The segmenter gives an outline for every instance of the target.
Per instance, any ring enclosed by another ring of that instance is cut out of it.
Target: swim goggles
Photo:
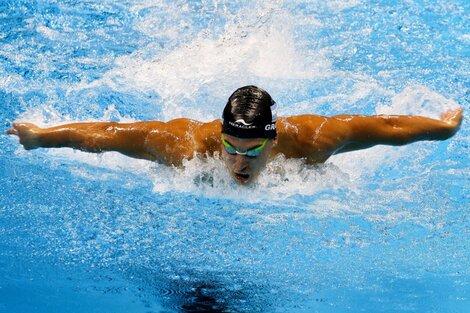
[[[267,143],[269,139],[270,138],[265,139],[262,144],[254,148],[249,149],[244,152],[239,151],[229,143],[225,140],[223,133],[222,135],[222,142],[225,149],[228,154],[235,155],[241,155],[251,157],[256,157],[260,155],[263,149]]]

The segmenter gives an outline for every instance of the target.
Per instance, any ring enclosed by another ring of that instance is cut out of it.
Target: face
[[[222,155],[226,165],[228,168],[233,178],[240,184],[248,184],[254,181],[266,164],[273,146],[274,140],[268,140],[258,156],[252,157],[246,155],[234,154],[236,155],[229,154],[222,145]],[[227,143],[235,148],[238,152],[243,153],[247,151],[261,146],[265,140],[264,138],[243,139],[224,134],[224,138]]]

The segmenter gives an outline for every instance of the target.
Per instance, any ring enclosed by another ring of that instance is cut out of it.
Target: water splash
[[[355,301],[374,307],[400,310],[399,306],[416,304],[401,295],[412,294],[427,300],[426,291],[442,293],[440,288],[428,287],[434,274],[439,285],[452,274],[459,281],[469,276],[466,261],[468,215],[463,207],[468,201],[468,129],[465,125],[451,142],[418,143],[401,148],[381,147],[334,156],[326,164],[316,167],[305,166],[301,160],[275,159],[249,189],[234,184],[220,158],[187,161],[181,169],[128,158],[117,153],[89,154],[69,149],[23,151],[12,138],[1,137],[3,149],[1,217],[16,224],[0,228],[3,241],[16,246],[13,252],[7,245],[0,255],[29,256],[57,260],[57,264],[84,264],[93,268],[117,268],[126,278],[158,296],[171,293],[167,289],[190,293],[209,281],[214,283],[213,294],[225,289],[250,291],[235,304],[251,312],[264,305],[275,309],[285,304],[288,310],[311,299],[322,300],[310,305],[320,311],[329,308],[361,307]],[[43,126],[83,120],[131,121],[143,118],[169,119],[184,116],[207,121],[218,117],[229,94],[240,85],[257,84],[269,91],[279,104],[279,115],[356,113],[415,114],[434,116],[455,104],[450,97],[465,105],[465,62],[461,55],[466,35],[458,33],[463,22],[460,3],[452,4],[454,14],[443,16],[433,3],[425,8],[413,1],[390,6],[374,6],[361,1],[257,1],[247,4],[241,1],[166,2],[145,0],[125,2],[118,5],[111,1],[79,6],[79,10],[65,4],[43,4],[50,12],[47,18],[25,3],[10,15],[25,12],[32,16],[13,29],[21,34],[2,46],[0,65],[2,96],[10,95],[7,119],[27,120]],[[400,297],[400,304],[380,302]],[[453,279],[449,291],[459,288]],[[25,44],[28,33],[35,39]],[[16,150],[21,153],[13,156],[6,152]],[[87,18],[96,14],[103,19]]]

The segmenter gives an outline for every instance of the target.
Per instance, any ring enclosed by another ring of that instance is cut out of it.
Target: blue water
[[[0,5],[0,119],[3,124],[0,147],[0,312],[440,312],[470,312],[470,167],[470,133],[466,119],[457,135],[445,142],[420,142],[404,147],[379,147],[333,157],[323,166],[312,168],[294,160],[276,159],[250,189],[234,185],[220,160],[188,161],[182,170],[110,153],[96,155],[65,149],[23,151],[16,138],[4,134],[14,120],[27,121],[46,126],[73,121],[94,120],[128,121],[156,119],[167,120],[182,116],[208,121],[219,117],[228,95],[238,87],[253,83],[269,91],[279,105],[279,115],[310,113],[328,115],[343,113],[366,114],[417,114],[436,117],[447,108],[461,106],[469,113],[470,6],[467,1],[275,1],[158,1],[154,0],[100,1],[1,1]]]

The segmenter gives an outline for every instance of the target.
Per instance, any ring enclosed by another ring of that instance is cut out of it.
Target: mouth
[[[249,180],[250,176],[250,174],[242,173],[240,173],[234,172],[234,175],[237,180],[243,183],[247,182]]]

